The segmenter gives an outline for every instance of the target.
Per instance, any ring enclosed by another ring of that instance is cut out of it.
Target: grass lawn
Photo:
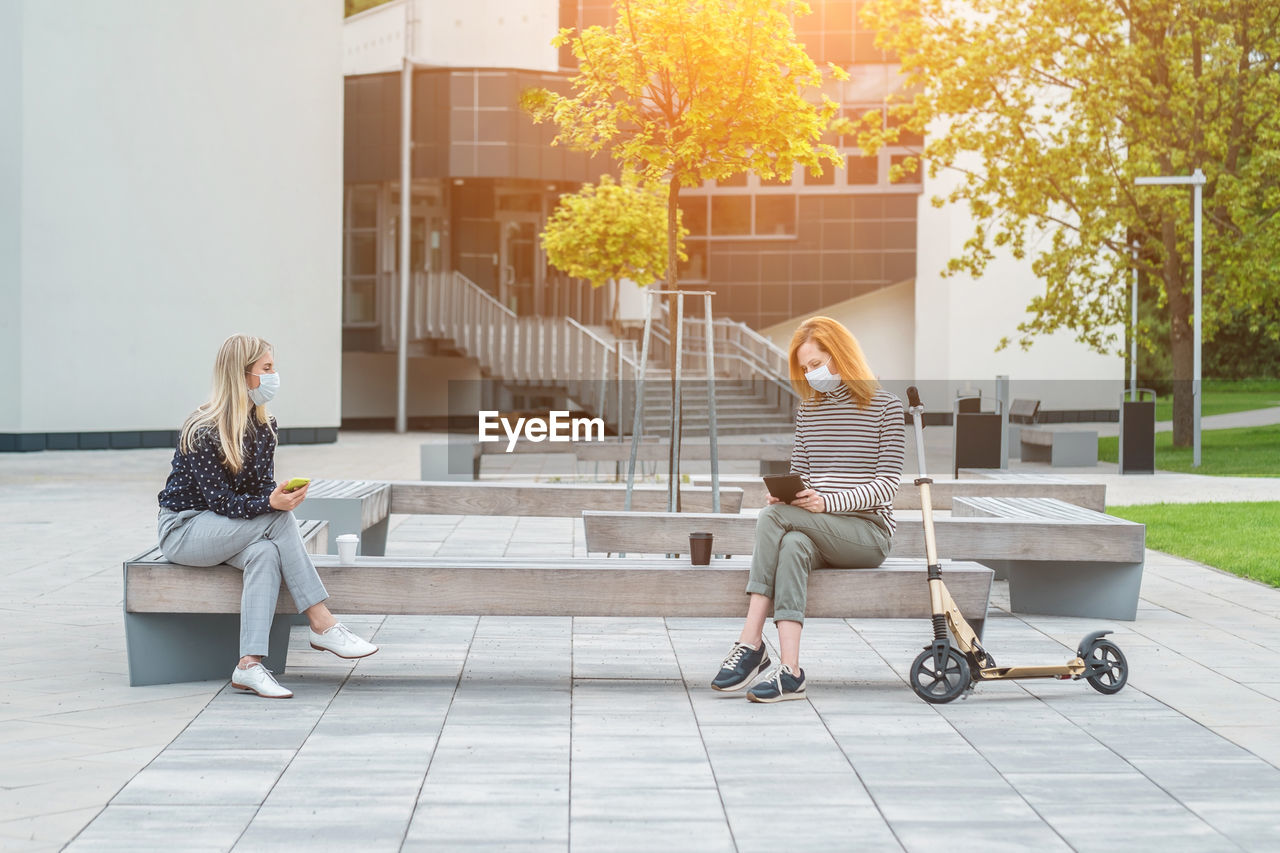
[[[1202,465],[1198,468],[1192,468],[1192,447],[1173,448],[1171,432],[1155,433],[1155,465],[1160,470],[1220,476],[1280,477],[1280,425],[1212,430],[1202,430]],[[1118,436],[1099,437],[1099,461],[1118,462]]]
[[[1194,560],[1237,575],[1280,587],[1280,502],[1164,504],[1108,507],[1109,514],[1146,524],[1146,545],[1150,548]]]
[[[1228,413],[1280,406],[1280,380],[1205,380],[1203,384],[1202,416]],[[1156,399],[1156,421],[1172,421],[1172,397],[1167,396]]]

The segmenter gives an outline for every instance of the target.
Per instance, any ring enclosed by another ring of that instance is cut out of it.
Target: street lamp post
[[[1201,391],[1202,375],[1201,359],[1202,321],[1202,229],[1201,222],[1202,200],[1202,188],[1206,181],[1205,174],[1197,167],[1191,176],[1160,176],[1135,178],[1135,185],[1193,185],[1194,281],[1193,321],[1194,327],[1193,386],[1193,468],[1201,465],[1201,422],[1202,396]]]

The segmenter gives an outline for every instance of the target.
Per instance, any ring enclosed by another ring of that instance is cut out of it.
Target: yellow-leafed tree
[[[606,151],[645,182],[667,185],[667,284],[669,290],[677,289],[678,203],[680,189],[749,170],[767,179],[790,175],[797,163],[821,174],[824,162],[833,167],[842,164],[836,149],[822,140],[836,116],[839,105],[820,92],[824,76],[796,38],[791,19],[811,12],[807,4],[792,0],[615,0],[613,25],[561,30],[552,44],[569,46],[579,65],[566,95],[539,88],[525,92],[521,102],[537,122],[552,121],[559,127],[556,143],[591,152]],[[673,469],[678,467],[679,435],[673,435]],[[846,80],[843,70],[830,66],[830,75]],[[671,317],[676,317],[674,297],[670,297]]]
[[[666,226],[667,208],[667,188],[661,185],[645,186],[633,177],[624,176],[621,184],[606,174],[597,185],[588,184],[577,193],[562,196],[542,235],[542,243],[550,263],[569,275],[587,280],[595,288],[612,281],[619,288],[623,279],[628,279],[643,287],[665,278],[668,260]],[[619,330],[618,295],[615,288],[611,322],[616,335]],[[689,233],[681,227],[678,239]]]

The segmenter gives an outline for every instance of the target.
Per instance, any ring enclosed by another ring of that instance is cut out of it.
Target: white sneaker
[[[292,698],[293,692],[282,687],[275,679],[270,671],[259,663],[248,669],[235,668],[231,680],[231,686],[237,689],[251,691],[264,698]]]
[[[343,659],[354,659],[366,657],[378,651],[378,646],[358,637],[342,624],[338,623],[322,633],[310,632],[310,644],[313,649],[330,652]]]

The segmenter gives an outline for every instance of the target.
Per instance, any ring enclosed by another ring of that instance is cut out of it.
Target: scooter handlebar
[[[922,406],[918,390],[916,386],[909,386],[907,389],[907,393],[909,406],[914,408]]]

